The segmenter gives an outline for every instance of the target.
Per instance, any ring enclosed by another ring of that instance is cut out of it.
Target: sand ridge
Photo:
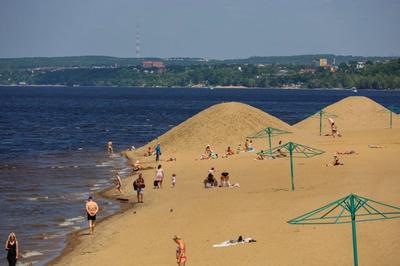
[[[167,151],[171,156],[177,153],[195,153],[200,155],[204,150],[205,146],[209,144],[214,148],[222,152],[228,145],[235,149],[239,143],[243,143],[247,136],[264,128],[269,127],[273,127],[289,131],[295,130],[291,126],[279,119],[254,107],[246,104],[235,102],[229,102],[214,105],[204,110],[183,122],[144,146],[136,152],[132,153],[132,156],[143,153],[146,147],[150,146],[154,147],[157,143],[161,144],[163,150]]]
[[[382,129],[389,128],[389,110],[371,99],[363,96],[352,96],[343,99],[324,108],[323,110],[337,116],[333,118],[339,129],[339,131],[343,132],[357,130],[376,129],[380,128]],[[319,134],[319,116],[316,114],[297,123],[293,127],[315,134]],[[330,132],[330,125],[328,121],[329,114],[323,120],[323,134]],[[400,128],[400,118],[398,114],[393,113],[393,127]]]

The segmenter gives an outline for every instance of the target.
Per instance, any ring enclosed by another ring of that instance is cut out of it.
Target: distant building
[[[328,62],[326,58],[320,58],[319,61],[319,65],[320,67],[324,67],[328,66]]]
[[[143,61],[142,64],[143,68],[165,68],[165,64],[161,61]]]
[[[314,68],[304,68],[300,69],[299,73],[301,74],[308,73],[314,74],[316,71]]]
[[[145,69],[156,69],[157,71],[157,72],[161,73],[165,72],[165,66],[164,62],[160,61],[143,61],[142,63],[142,67]]]
[[[363,62],[357,62],[356,68],[358,69],[362,69],[365,68],[365,63]]]

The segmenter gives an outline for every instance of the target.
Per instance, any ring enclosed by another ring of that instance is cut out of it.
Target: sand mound
[[[209,144],[216,148],[226,148],[229,144],[233,148],[237,147],[238,143],[244,143],[245,137],[268,126],[286,130],[292,131],[291,126],[284,122],[260,110],[249,105],[235,102],[231,102],[214,105],[204,110],[180,124],[158,138],[143,147],[142,149],[150,145],[154,147],[157,142],[161,143],[162,148],[169,153],[173,153],[179,151],[183,152],[192,151],[199,153],[203,152],[206,145]]]
[[[376,102],[366,97],[360,96],[351,96],[326,107],[324,110],[337,116],[336,118],[333,118],[339,129],[339,131],[344,131],[385,128],[389,128],[389,110]],[[295,128],[301,129],[307,131],[312,131],[318,134],[319,132],[319,116],[310,117],[294,125]],[[330,133],[330,127],[328,117],[323,118],[323,133]],[[393,127],[399,127],[400,123],[399,115],[393,114]]]

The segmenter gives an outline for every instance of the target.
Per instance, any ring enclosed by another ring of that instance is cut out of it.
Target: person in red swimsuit
[[[177,264],[179,266],[185,266],[186,260],[187,262],[186,252],[186,248],[185,244],[181,238],[175,235],[173,239],[178,246],[176,250],[176,254]]]

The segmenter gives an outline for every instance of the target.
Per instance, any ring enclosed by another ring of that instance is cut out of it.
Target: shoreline
[[[145,89],[205,89],[210,90],[211,87],[214,88],[211,90],[230,90],[228,89],[237,90],[305,90],[303,91],[311,90],[324,91],[322,90],[333,91],[347,91],[352,92],[351,88],[306,88],[302,87],[298,88],[292,87],[256,87],[234,86],[220,86],[198,87],[177,86],[169,87],[158,86],[150,87],[125,86],[83,86],[85,85],[76,86],[58,85],[60,84],[52,85],[19,85],[15,84],[11,85],[0,84],[0,88],[3,87],[10,87],[33,88],[45,87],[68,88],[117,88],[138,89],[136,88]],[[353,94],[356,95],[361,92],[366,91],[376,91],[380,92],[382,91],[387,92],[396,91],[396,92],[400,91],[400,88],[388,89],[361,89],[357,88],[359,92]]]
[[[118,195],[112,193],[115,187],[111,185],[111,186],[103,189],[94,193],[97,198],[101,198],[109,200],[114,202],[114,204],[119,204],[120,209],[116,212],[101,218],[96,221],[96,227],[102,224],[115,217],[135,208],[137,204],[136,200],[136,194],[130,195],[130,197],[133,197],[134,203],[129,198],[127,202],[118,199],[120,198],[125,198]],[[47,266],[54,265],[61,261],[65,257],[67,257],[70,253],[74,251],[77,246],[83,242],[82,236],[87,236],[88,234],[83,232],[89,229],[86,227],[68,233],[64,242],[65,246],[58,255],[43,265]],[[128,157],[126,151],[119,152],[119,154],[127,159],[126,166],[133,166],[133,159]],[[122,181],[124,184],[124,181],[133,181],[130,179],[134,179],[137,173],[129,173]],[[154,170],[151,168],[142,170],[143,173],[149,170]],[[142,146],[137,149],[143,148]]]

